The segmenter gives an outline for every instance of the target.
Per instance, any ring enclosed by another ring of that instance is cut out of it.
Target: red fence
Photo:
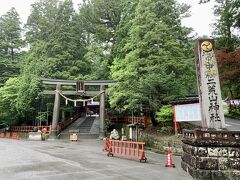
[[[59,124],[58,124],[57,128],[57,132],[59,133],[63,130],[68,126],[74,122],[81,117],[81,116],[80,112],[79,114],[77,114],[63,122]]]
[[[10,131],[13,132],[23,132],[27,133],[33,131],[34,127],[36,127],[40,130],[42,131],[43,128],[46,128],[46,133],[50,133],[51,129],[51,126],[10,126]]]
[[[5,138],[3,137],[8,138],[19,140],[20,138],[18,134],[16,133],[12,133],[12,135],[11,137],[11,133],[6,133],[6,135],[5,137],[5,133],[0,133],[0,138]]]
[[[116,140],[111,140],[108,138],[105,139],[105,140],[103,149],[109,152],[108,153],[107,155],[110,156],[116,155],[129,158],[135,158],[141,161],[143,161],[142,160],[146,162],[147,158],[145,156],[144,147],[145,143],[143,142],[122,141]]]
[[[111,121],[118,122],[131,123],[136,124],[134,123],[144,124],[145,128],[149,123],[150,122],[150,118],[146,116],[106,116],[106,119]]]
[[[36,127],[40,130],[42,131],[43,128],[46,128],[46,133],[50,133],[51,131],[51,126],[11,126],[10,129],[11,132],[23,132],[27,133],[33,131],[34,128]],[[80,117],[80,114],[76,114],[76,115],[61,123],[57,126],[57,132],[59,133],[68,126],[75,121]]]
[[[4,138],[5,136],[5,134],[4,133],[0,133],[0,138]]]

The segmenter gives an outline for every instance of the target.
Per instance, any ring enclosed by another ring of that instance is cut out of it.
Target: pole
[[[57,92],[61,90],[61,86],[62,85],[58,84],[56,86],[55,98],[53,112],[52,125],[50,138],[48,139],[55,140],[57,137],[57,127],[59,119],[60,103],[60,94]]]
[[[103,139],[105,136],[104,131],[104,127],[105,111],[105,86],[103,85],[100,86],[100,91],[102,92],[100,96],[100,125],[99,134],[100,132],[99,136],[99,139]]]

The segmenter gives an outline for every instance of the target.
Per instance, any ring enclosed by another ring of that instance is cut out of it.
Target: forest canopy
[[[22,24],[17,11],[14,7],[0,17],[0,121],[2,120],[17,124],[34,124],[39,117],[41,112],[51,112],[53,100],[52,96],[45,96],[41,93],[44,88],[39,77],[62,79],[79,80],[98,80],[109,79],[116,80],[116,84],[109,88],[109,103],[110,109],[123,113],[139,113],[151,116],[153,123],[159,109],[173,99],[197,94],[194,59],[194,42],[197,37],[191,36],[192,29],[183,26],[180,21],[189,15],[189,5],[178,3],[174,0],[84,0],[76,11],[71,0],[37,0],[31,7],[31,12],[28,17],[26,24]],[[213,34],[216,40],[217,49],[224,51],[219,51],[218,57],[223,85],[224,94],[228,94],[229,90],[234,91],[232,94],[237,96],[240,83],[238,73],[240,69],[239,64],[239,34],[235,33],[239,28],[240,23],[239,12],[235,9],[239,8],[239,1],[220,1],[216,0],[217,4],[214,9],[214,14],[218,17]],[[235,67],[229,67],[228,56],[232,56],[230,61],[235,63]],[[66,106],[65,110],[73,111],[73,107]],[[235,79],[232,78],[229,74],[233,74]]]

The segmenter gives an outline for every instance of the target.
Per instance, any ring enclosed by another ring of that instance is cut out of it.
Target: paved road
[[[228,130],[239,130],[240,132],[240,120],[236,119],[233,119],[225,117],[225,121],[226,127]],[[190,123],[198,126],[201,126],[201,122],[199,121],[194,121],[196,122],[192,122]]]
[[[0,139],[0,180],[25,180],[29,179],[34,180],[83,180],[87,179],[98,180],[145,180],[191,180],[192,178],[184,171],[180,168],[180,157],[174,157],[173,162],[178,166],[174,169],[164,167],[166,156],[150,152],[147,152],[146,156],[148,157],[148,163],[141,163],[136,160],[132,160],[115,157],[107,157],[105,152],[102,151],[102,142],[97,140],[82,140],[78,142],[58,141],[33,142],[21,140],[20,141],[8,139]]]
[[[233,119],[225,117],[225,121],[226,127],[228,130],[239,130],[240,132],[240,120]]]

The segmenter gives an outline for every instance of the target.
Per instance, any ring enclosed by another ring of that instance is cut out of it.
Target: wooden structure
[[[184,98],[175,100],[171,102],[173,108],[174,116],[173,123],[174,121],[175,133],[176,135],[180,132],[182,131],[180,122],[197,122],[201,121],[201,112],[200,108],[199,99],[198,97],[187,97],[189,98]]]
[[[143,124],[145,128],[146,126],[147,128],[147,126],[150,122],[150,117],[144,116],[111,116],[107,115],[106,117],[106,121],[107,120],[114,122],[118,122],[129,123],[134,124],[138,123],[139,124]]]
[[[99,95],[100,97],[100,133],[99,138],[103,138],[104,136],[104,128],[105,108],[105,86],[109,85],[114,84],[114,80],[92,80],[86,81],[80,80],[82,81],[69,80],[49,79],[45,78],[41,78],[42,83],[46,85],[53,85],[57,86],[55,91],[51,90],[44,90],[42,94],[55,95],[52,124],[51,133],[50,139],[55,139],[57,136],[58,130],[57,132],[57,127],[59,119],[60,109],[60,98],[61,96],[70,95],[81,96],[81,103],[82,101],[85,106],[85,102],[84,97],[94,97]],[[67,86],[67,85],[76,87],[76,91],[62,91],[61,88],[63,86]],[[99,90],[91,91],[87,91],[86,85],[87,86],[97,86]],[[67,102],[70,99],[66,99],[66,104]],[[74,101],[75,106],[77,101]]]
[[[211,39],[205,39],[201,40],[198,40],[196,45],[195,54],[198,84],[199,100],[201,108],[201,112],[202,128],[211,128],[220,129],[225,128],[225,122],[224,118],[222,100],[220,86],[218,70],[217,63],[214,52],[214,41]]]
[[[239,155],[240,139],[240,135],[239,131],[229,131],[225,129],[225,125],[219,79],[217,64],[214,52],[214,41],[210,39],[197,40],[195,54],[197,74],[199,98],[201,118],[203,128],[192,130],[183,130],[183,150],[181,166],[187,172],[195,179],[207,179],[211,180],[226,179],[239,179],[240,171]]]
[[[51,129],[51,126],[10,126],[10,131],[13,132],[20,132],[27,133],[32,132],[35,127],[36,127],[41,131],[44,129],[46,129],[46,133],[50,133]]]

